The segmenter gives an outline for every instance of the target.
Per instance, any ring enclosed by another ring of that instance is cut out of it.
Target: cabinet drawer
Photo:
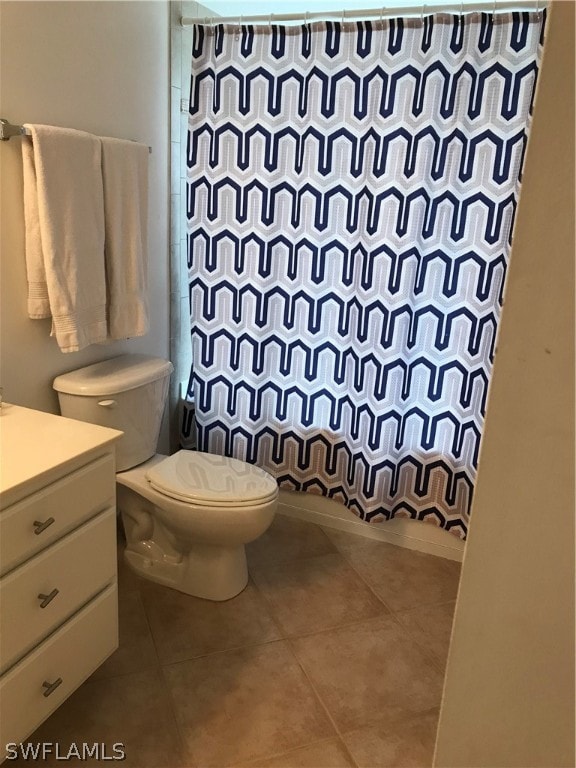
[[[23,741],[118,647],[117,590],[115,582],[101,593],[42,644],[8,672],[0,678],[0,762],[4,756],[6,743]],[[54,686],[60,678],[62,683]],[[52,684],[52,691],[47,687]]]
[[[102,457],[0,512],[0,575],[6,573],[55,541],[103,509],[114,504],[115,490],[114,457],[110,454]]]
[[[115,509],[111,508],[88,522],[4,577],[0,581],[0,671],[6,670],[81,607],[93,596],[116,578],[116,522]]]

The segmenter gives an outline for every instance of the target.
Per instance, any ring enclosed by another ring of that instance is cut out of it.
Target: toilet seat
[[[191,504],[197,504],[208,507],[251,506],[268,503],[277,496],[278,490],[277,484],[273,477],[260,468],[237,459],[189,450],[182,450],[168,457],[148,469],[145,476],[152,488],[166,496]]]

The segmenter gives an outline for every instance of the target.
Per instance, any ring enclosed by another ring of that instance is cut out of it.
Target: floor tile
[[[28,738],[26,742],[58,742],[60,754],[67,754],[73,742],[80,750],[82,744],[105,744],[107,759],[87,761],[91,765],[109,766],[115,764],[131,768],[178,768],[183,765],[179,738],[169,698],[158,670],[149,671],[103,680],[89,679],[47,720]],[[40,761],[45,768],[54,768],[64,765],[87,765],[86,761],[74,759],[64,762],[54,755],[45,761]],[[122,744],[125,757],[124,761],[111,761],[114,744]],[[16,765],[26,765],[30,761],[19,760],[10,762]]]
[[[228,601],[216,602],[193,597],[169,588],[148,582],[142,588],[143,602],[161,663],[166,664],[194,658],[213,652],[227,650],[274,640],[280,638],[280,633],[267,608],[267,604],[253,584],[249,584],[239,595]]]
[[[320,742],[270,758],[246,764],[246,768],[356,768],[356,764],[351,758],[350,754],[340,740],[334,739]]]
[[[412,636],[436,658],[444,671],[449,649],[453,619],[455,607],[455,601],[444,604],[420,607],[396,614],[398,619]]]
[[[438,710],[422,715],[391,723],[385,723],[376,727],[361,728],[344,734],[343,739],[359,768],[428,768],[432,765],[438,716]]]
[[[181,733],[188,751],[188,760],[192,766],[236,766],[248,761],[284,752],[335,735],[331,725],[286,642],[280,641],[260,646],[206,656],[202,658],[164,667],[164,674],[170,688]]]
[[[93,673],[93,678],[113,677],[118,675],[141,671],[158,666],[159,662],[139,591],[119,589],[118,601],[119,605],[119,648]]]
[[[338,626],[384,614],[389,611],[366,585],[340,554],[328,554],[301,560],[296,565],[293,561],[262,565],[253,570],[254,581],[270,603],[272,613],[288,635],[307,633]]]
[[[351,729],[365,725],[381,723],[391,718],[398,719],[428,710],[440,704],[443,678],[429,659],[424,658],[422,651],[393,617],[388,616],[308,636],[290,640],[297,657],[339,729]]]
[[[460,563],[443,558],[410,550],[389,544],[333,529],[325,529],[328,536],[375,592],[392,611],[406,610],[418,606],[447,602],[456,599],[460,574]]]
[[[337,552],[336,548],[322,529],[317,525],[284,515],[278,514],[269,529],[258,539],[247,545],[246,549],[249,570],[253,566],[265,563],[275,563],[292,561],[303,558]]]

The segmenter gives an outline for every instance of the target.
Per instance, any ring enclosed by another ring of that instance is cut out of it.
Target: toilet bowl
[[[274,517],[278,492],[277,485],[271,476],[255,467],[233,459],[183,450],[169,457],[157,455],[138,467],[117,474],[117,498],[127,539],[125,558],[132,569],[142,576],[195,596],[218,601],[229,599],[243,590],[247,583],[248,575],[244,545],[260,536],[270,525]],[[181,492],[186,488],[185,472],[201,481],[190,486],[191,493],[186,500]],[[173,470],[183,470],[180,480],[171,484]],[[163,481],[162,486],[153,482],[158,476]],[[258,484],[262,489],[262,495],[257,492]]]
[[[263,534],[274,519],[279,489],[274,478],[262,469],[239,460],[196,451],[182,450],[168,457],[155,452],[172,366],[167,361],[143,355],[125,355],[58,376],[54,382],[63,416],[116,428],[124,432],[117,446],[117,503],[127,540],[124,557],[129,566],[141,576],[194,596],[217,601],[230,599],[243,590],[249,580],[244,545]]]

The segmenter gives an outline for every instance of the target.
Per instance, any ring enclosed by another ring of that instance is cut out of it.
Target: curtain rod
[[[334,19],[343,21],[345,20],[407,16],[421,16],[439,13],[447,13],[464,14],[477,12],[502,13],[535,11],[539,12],[545,8],[547,4],[546,0],[519,0],[515,2],[511,0],[481,0],[472,3],[458,2],[439,4],[427,4],[406,6],[374,8],[360,10],[346,9],[335,11],[298,13],[222,16],[215,15],[211,17],[182,17],[180,22],[183,27],[198,24],[267,24],[283,22],[296,22],[307,23],[311,21]]]

